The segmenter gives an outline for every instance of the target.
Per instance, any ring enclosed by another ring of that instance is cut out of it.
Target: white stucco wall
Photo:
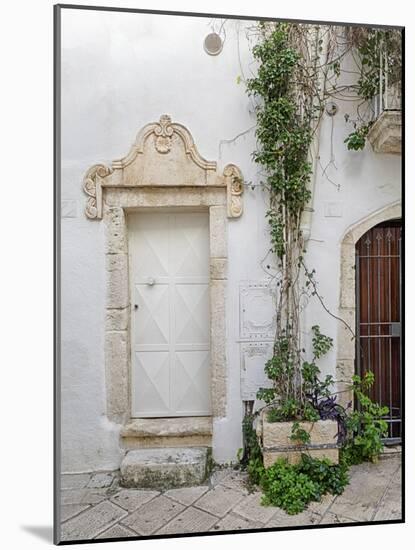
[[[238,164],[247,182],[257,183],[257,169],[250,156],[256,145],[253,128],[232,143],[220,143],[252,128],[256,121],[243,84],[237,84],[238,74],[248,76],[253,65],[243,27],[250,24],[227,21],[225,46],[219,56],[211,57],[203,50],[203,39],[211,30],[210,19],[64,9],[62,15],[62,206],[70,216],[62,218],[62,472],[117,468],[122,454],[118,444],[119,426],[108,422],[105,413],[104,340],[105,279],[104,262],[104,231],[102,222],[88,220],[83,212],[86,197],[82,191],[82,177],[91,164],[108,163],[127,154],[139,128],[166,113],[189,129],[202,156],[218,162],[219,170],[230,162]],[[398,199],[400,191],[400,158],[374,154],[368,145],[364,152],[348,152],[343,142],[351,127],[346,128],[343,115],[351,107],[338,101],[340,111],[333,120],[333,149],[338,170],[329,169],[327,173],[339,186],[339,190],[322,175],[322,167],[318,168],[308,263],[316,268],[320,291],[335,314],[339,291],[339,242],[349,226],[379,208]],[[217,422],[213,456],[219,461],[235,460],[237,450],[241,445],[242,406],[240,392],[239,281],[260,281],[266,276],[259,263],[267,253],[266,197],[261,188],[245,190],[243,217],[228,222],[227,350],[228,366],[228,415]],[[336,339],[336,324],[312,300],[306,314],[308,327],[317,322],[327,334]],[[321,167],[329,163],[332,120],[326,117],[321,132]],[[326,217],[325,201],[340,203],[341,217]],[[335,348],[322,364],[326,372],[335,372]]]

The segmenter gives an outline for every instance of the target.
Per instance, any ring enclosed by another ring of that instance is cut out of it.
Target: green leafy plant
[[[346,143],[349,150],[362,150],[364,147],[366,142],[366,138],[373,123],[374,122],[368,122],[370,123],[364,124],[359,127],[353,132],[348,135],[344,141]]]
[[[369,370],[362,378],[357,375],[353,376],[353,390],[356,401],[356,409],[347,416],[347,427],[348,439],[342,451],[342,461],[348,464],[356,464],[366,461],[376,461],[383,448],[382,438],[386,437],[388,426],[383,417],[389,413],[388,407],[382,406],[371,400],[368,394],[374,382],[374,374]]]
[[[312,459],[308,454],[303,454],[299,469],[302,473],[307,475],[315,482],[319,484],[321,494],[329,493],[334,495],[338,495],[342,493],[349,480],[347,468],[344,464],[334,465],[327,458],[319,459]]]
[[[341,494],[348,482],[347,469],[344,465],[332,465],[328,459],[321,460],[312,458],[307,455],[303,454],[299,463],[291,466],[286,459],[278,459],[274,465],[264,470],[260,483],[264,494],[261,504],[277,506],[283,509],[289,514],[296,514],[302,512],[311,501],[320,501],[324,493]]]
[[[321,373],[315,361],[324,356],[331,348],[333,343],[332,339],[322,333],[319,326],[315,325],[311,328],[313,335],[312,339],[313,357],[311,361],[303,361],[299,381],[294,382],[295,371],[293,367],[294,358],[286,337],[279,339],[274,347],[274,356],[265,364],[265,371],[268,377],[273,383],[273,387],[260,389],[257,394],[257,398],[262,399],[268,404],[278,403],[267,410],[267,418],[269,422],[276,422],[294,420],[318,421],[321,417],[318,410],[319,400],[330,395],[333,382],[332,375],[327,375],[322,381],[320,377]],[[301,392],[301,399],[296,398],[296,391],[299,385]],[[307,437],[303,434],[296,438],[301,441]]]
[[[311,439],[311,436],[309,432],[300,426],[299,422],[295,421],[292,426],[292,429],[290,437],[291,440],[300,442],[304,445],[310,443]]]
[[[321,496],[318,484],[312,481],[308,475],[299,473],[295,466],[289,465],[287,461],[283,459],[279,459],[274,465],[264,471],[261,481],[261,487],[264,493],[261,502],[265,505],[277,506],[281,508],[291,515],[299,513],[303,511],[308,503],[313,500],[319,500]]]

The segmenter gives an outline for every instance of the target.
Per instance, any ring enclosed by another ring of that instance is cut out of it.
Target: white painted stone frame
[[[341,242],[340,294],[339,301],[339,317],[345,320],[350,327],[355,331],[356,317],[355,248],[358,241],[369,229],[385,221],[400,218],[402,214],[400,201],[397,201],[375,212],[351,226],[346,232]],[[351,391],[346,391],[355,372],[355,339],[346,325],[338,321],[338,336],[336,370],[336,376],[338,383],[338,390],[342,392],[339,401],[345,406],[353,397]]]
[[[222,174],[218,174],[216,162],[207,161],[201,157],[188,130],[182,124],[172,123],[169,115],[162,115],[159,122],[146,125],[138,134],[134,144],[126,157],[112,162],[111,167],[100,164],[92,166],[84,177],[83,188],[88,197],[85,213],[89,219],[103,219],[105,224],[105,247],[107,276],[106,295],[105,362],[107,404],[107,415],[110,420],[126,425],[131,420],[130,361],[130,327],[131,305],[129,280],[127,219],[128,213],[140,209],[163,208],[167,207],[209,210],[210,250],[210,284],[211,388],[212,416],[218,418],[226,415],[226,383],[227,377],[226,346],[225,294],[227,274],[227,218],[238,218],[242,213],[243,182],[241,173],[237,166],[230,164],[226,166]]]

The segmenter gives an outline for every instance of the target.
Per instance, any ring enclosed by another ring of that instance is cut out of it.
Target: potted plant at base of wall
[[[263,492],[262,504],[279,506],[289,514],[296,514],[304,510],[310,501],[319,501],[325,493],[336,495],[341,493],[348,482],[348,469],[350,465],[368,461],[376,462],[383,448],[382,440],[387,432],[387,424],[384,419],[389,409],[372,401],[369,395],[375,376],[369,371],[363,377],[353,375],[350,388],[354,394],[355,408],[351,408],[351,402],[346,409],[337,403],[337,396],[331,391],[334,381],[329,374],[322,381],[316,361],[332,348],[332,339],[322,334],[318,326],[313,326],[313,357],[312,362],[302,361],[300,376],[296,376],[295,364],[289,341],[284,337],[278,339],[274,347],[274,355],[266,364],[265,369],[274,386],[270,388],[262,388],[258,393],[258,397],[266,401],[266,406],[258,412],[244,416],[243,428],[245,444],[242,466],[247,468],[250,484],[259,486]]]
[[[339,443],[345,434],[344,417],[345,410],[336,403],[336,398],[331,391],[334,379],[328,374],[323,381],[319,378],[321,373],[316,361],[328,352],[332,346],[332,339],[322,334],[318,326],[312,326],[313,336],[312,342],[313,354],[312,362],[302,361],[301,375],[296,374],[294,366],[296,358],[288,341],[288,336],[284,334],[275,344],[273,357],[266,363],[265,372],[274,385],[270,388],[261,388],[256,396],[267,404],[261,411],[257,422],[256,431],[263,455],[263,464],[265,469],[275,463],[278,458],[286,458],[291,465],[300,462],[302,453],[306,453],[313,458],[328,459],[335,465],[339,460]]]

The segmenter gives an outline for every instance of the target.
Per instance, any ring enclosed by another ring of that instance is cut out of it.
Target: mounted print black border
[[[405,411],[405,317],[406,313],[405,302],[405,253],[406,249],[405,230],[406,211],[405,206],[405,26],[318,20],[310,20],[257,16],[172,11],[69,4],[55,4],[53,8],[54,12],[54,29],[53,38],[54,60],[54,102],[53,106],[54,126],[54,245],[54,363],[53,380],[54,392],[53,401],[54,423],[54,508],[53,540],[55,545],[89,544],[94,543],[163,539],[250,533],[306,530],[405,523],[405,444],[406,434]],[[61,12],[65,9],[70,9],[162,15],[261,21],[283,21],[310,24],[319,24],[401,30],[402,38],[402,141],[401,169],[402,229],[402,309],[401,313],[402,337],[402,354],[401,375],[402,397],[401,401],[402,413],[402,474],[401,495],[402,519],[334,524],[310,525],[274,528],[266,528],[212,532],[206,532],[164,535],[137,536],[113,538],[90,539],[71,541],[60,541],[61,445],[61,299],[61,287],[60,283],[61,271],[61,96]]]
[[[54,298],[54,335],[53,354],[54,360],[53,381],[54,393],[53,400],[54,460],[53,464],[54,482],[54,491],[53,500],[54,504],[53,517],[53,544],[59,544],[59,531],[61,512],[60,496],[61,490],[61,283],[61,158],[61,11],[59,6],[54,6],[53,21],[53,60],[54,64],[53,87],[54,96],[53,113],[53,141],[54,205],[54,218],[53,222],[54,232],[53,246],[54,250],[54,282],[53,286]]]

